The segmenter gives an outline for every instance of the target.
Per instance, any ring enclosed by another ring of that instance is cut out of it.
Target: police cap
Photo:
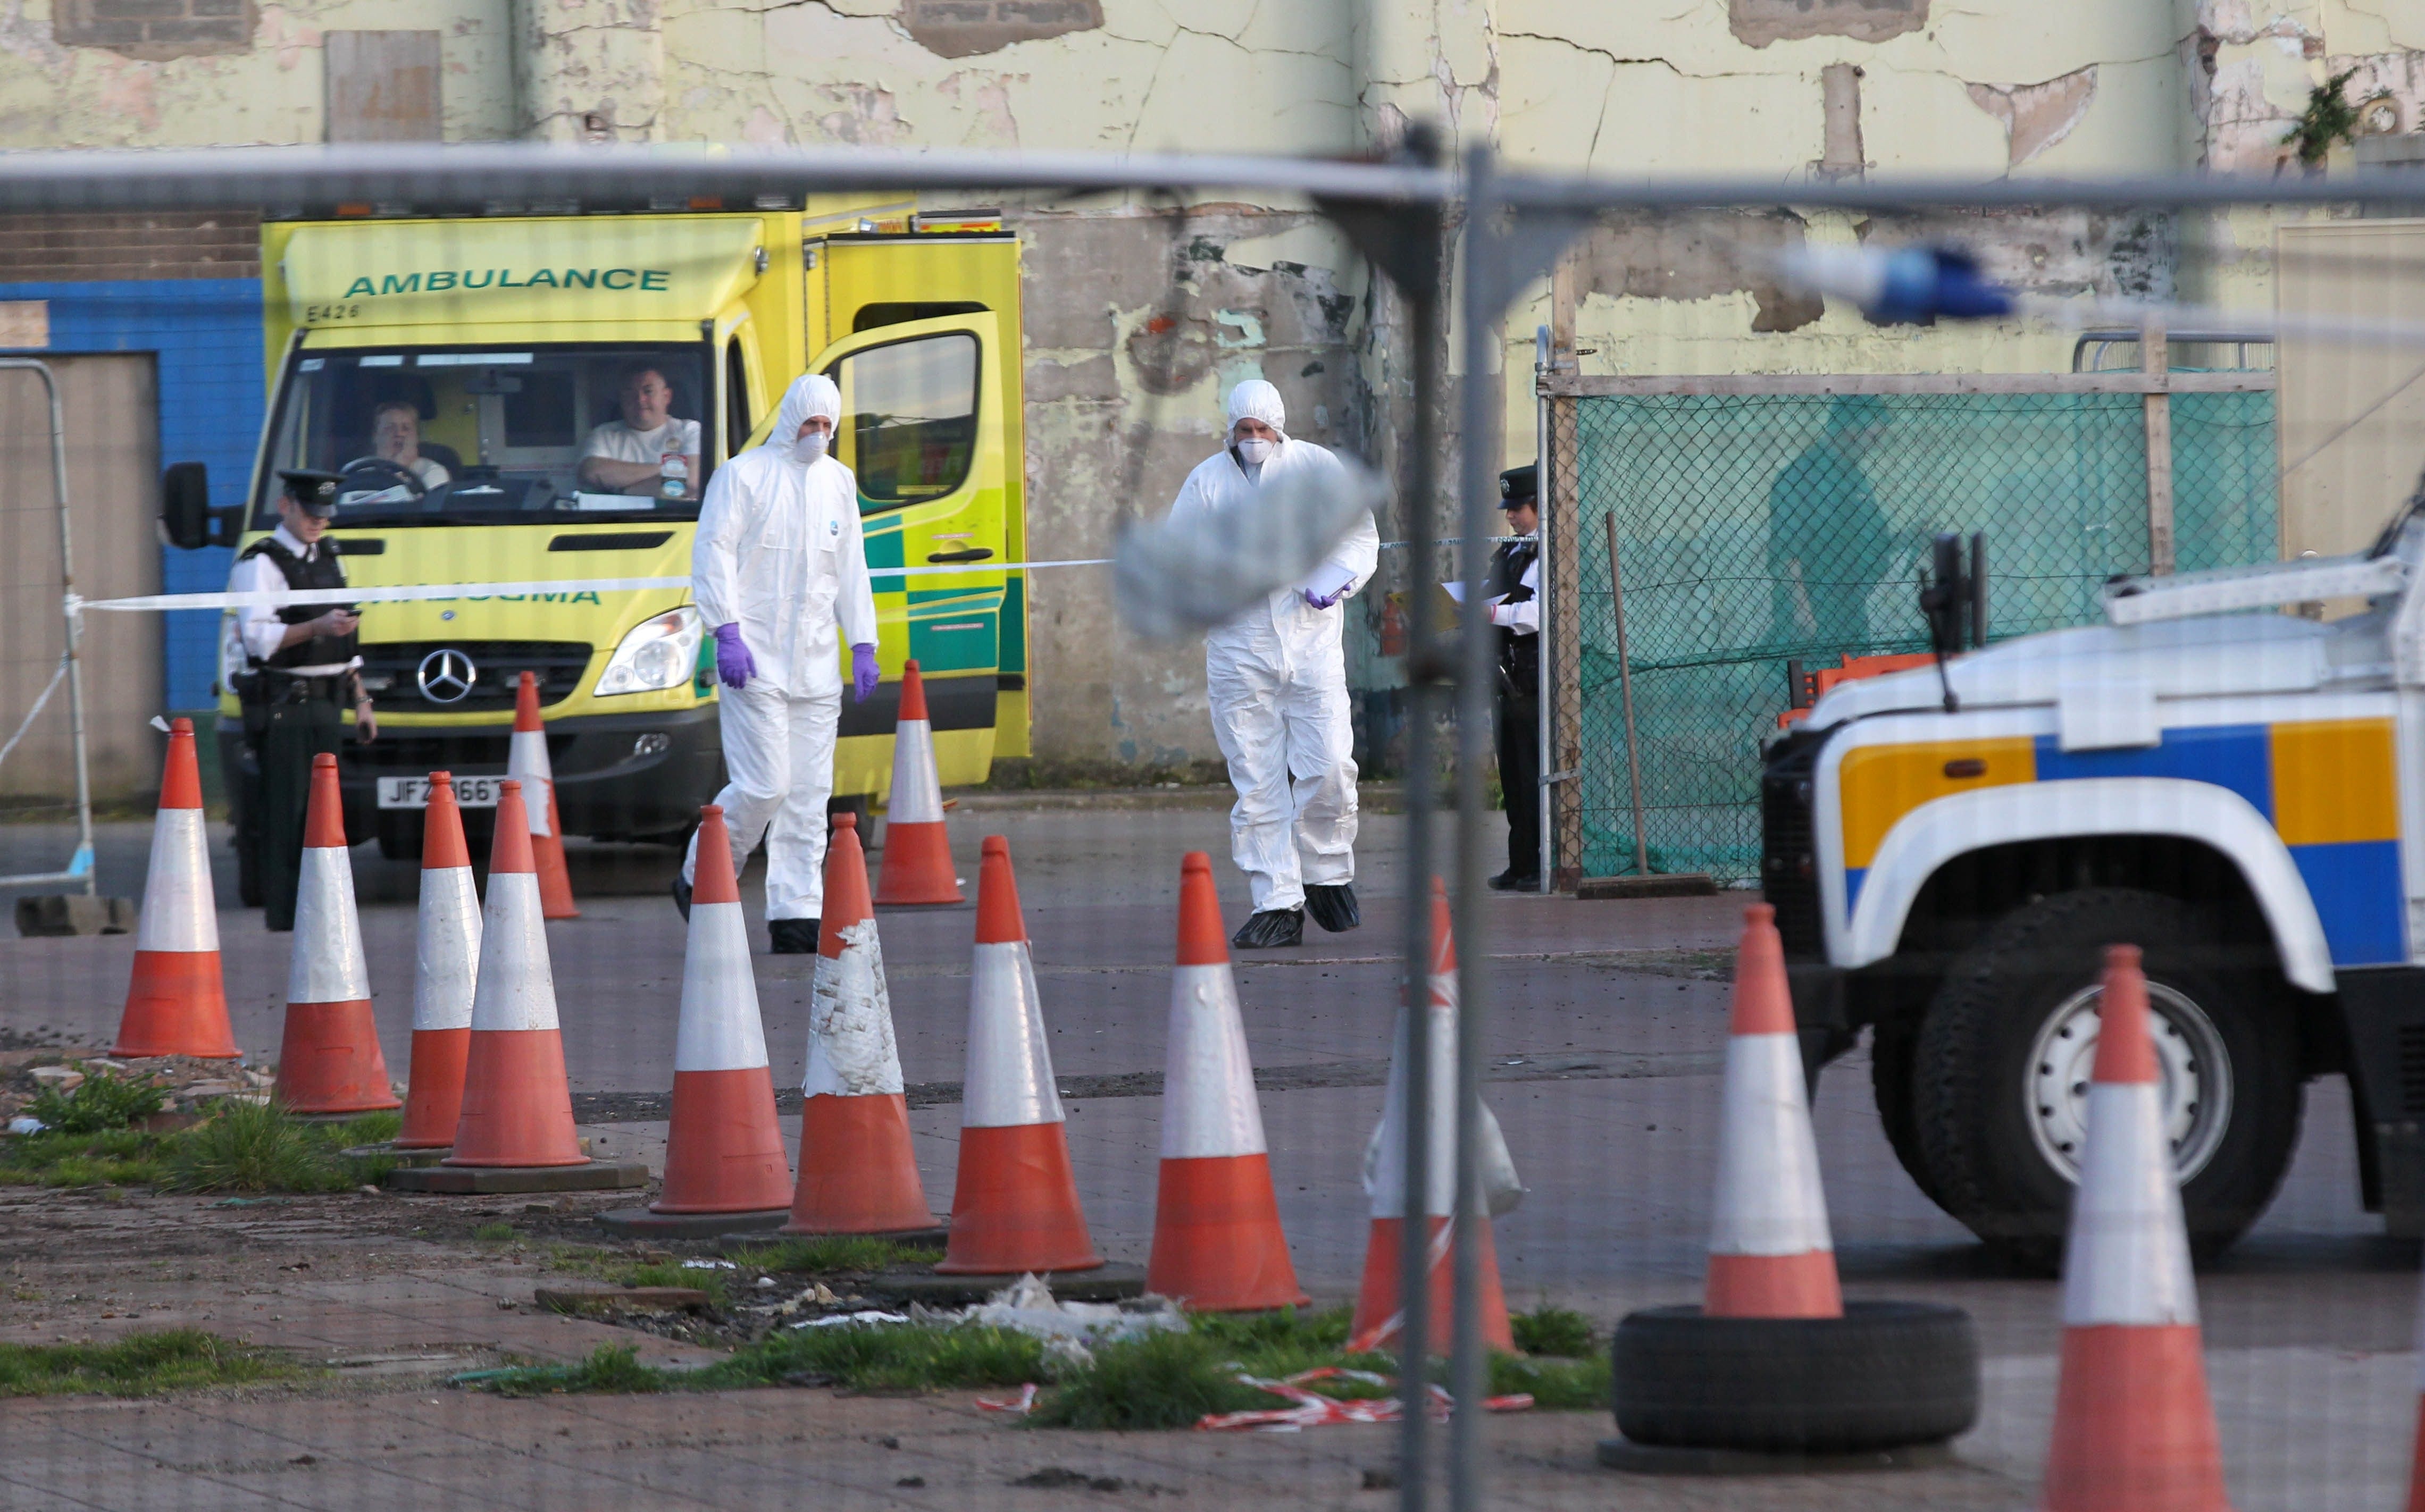
[[[343,475],[333,472],[306,470],[281,470],[278,473],[284,485],[284,492],[310,515],[321,518],[332,517],[337,510],[337,492]]]
[[[1527,464],[1502,471],[1499,478],[1501,501],[1500,508],[1508,509],[1526,503],[1537,503],[1537,464]]]

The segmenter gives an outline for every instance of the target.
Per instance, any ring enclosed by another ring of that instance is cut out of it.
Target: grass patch
[[[1541,1410],[1609,1411],[1613,1401],[1613,1367],[1607,1353],[1596,1351],[1583,1359],[1493,1353],[1488,1361],[1487,1391],[1494,1396],[1528,1392]]]
[[[141,1396],[175,1390],[256,1382],[299,1374],[293,1362],[201,1330],[180,1329],[135,1333],[104,1344],[30,1345],[0,1344],[0,1396],[74,1394]]]
[[[510,1243],[519,1237],[517,1231],[511,1223],[501,1221],[479,1224],[473,1232],[472,1236],[475,1241],[497,1243]]]
[[[1043,1379],[1042,1341],[1012,1330],[971,1325],[940,1329],[904,1325],[787,1329],[742,1349],[695,1377],[699,1385],[707,1389],[787,1384],[829,1384],[866,1392],[1013,1386]]]
[[[1096,1429],[1167,1429],[1190,1427],[1205,1414],[1286,1406],[1282,1399],[1240,1383],[1236,1378],[1238,1363],[1218,1338],[1195,1330],[1187,1332],[1159,1331],[1094,1347],[1094,1363],[1071,1373],[1042,1399],[1028,1422],[1034,1425]]]
[[[88,1135],[123,1129],[160,1111],[166,1103],[166,1091],[150,1077],[122,1076],[104,1068],[89,1072],[80,1085],[66,1093],[52,1086],[41,1089],[24,1111],[41,1122],[48,1130],[68,1135]]]
[[[679,1261],[661,1261],[634,1265],[609,1270],[605,1278],[615,1284],[631,1287],[675,1287],[695,1289],[706,1293],[712,1302],[721,1304],[729,1299],[732,1278],[738,1273],[718,1267],[685,1268]]]
[[[569,1365],[527,1366],[489,1373],[475,1384],[500,1394],[522,1397],[561,1393],[653,1393],[668,1389],[668,1373],[637,1361],[635,1346],[601,1345],[584,1360]]]
[[[830,1235],[795,1238],[734,1249],[729,1256],[741,1265],[771,1273],[826,1274],[841,1272],[864,1273],[936,1263],[943,1257],[940,1249],[904,1245],[869,1235]]]
[[[1590,1320],[1582,1313],[1544,1303],[1529,1313],[1513,1315],[1510,1319],[1512,1336],[1518,1349],[1529,1355],[1578,1359],[1593,1356],[1598,1349]]]
[[[401,1122],[394,1114],[374,1114],[338,1123],[304,1124],[273,1106],[228,1100],[217,1104],[210,1117],[193,1127],[155,1134],[124,1127],[91,1133],[52,1132],[0,1140],[0,1184],[67,1188],[144,1186],[196,1192],[330,1192],[376,1183],[395,1164],[389,1157],[353,1158],[342,1154],[347,1148],[392,1138]]]

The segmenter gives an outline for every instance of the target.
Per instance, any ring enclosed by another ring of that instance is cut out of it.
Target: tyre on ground
[[[1840,1318],[1768,1319],[1707,1316],[1697,1305],[1646,1309],[1622,1319],[1612,1343],[1614,1412],[1620,1433],[1638,1445],[1784,1454],[1850,1454],[1944,1441],[1968,1429],[1979,1416],[1980,1365],[1976,1329],[1966,1312],[1940,1304],[1906,1301],[1849,1301]]]

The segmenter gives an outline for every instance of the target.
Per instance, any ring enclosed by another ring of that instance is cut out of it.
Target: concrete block
[[[444,1195],[492,1195],[645,1187],[650,1176],[646,1162],[592,1160],[578,1166],[519,1168],[453,1167],[439,1165],[398,1169],[389,1172],[383,1182],[392,1190]]]
[[[594,1221],[610,1234],[626,1237],[680,1238],[712,1238],[731,1234],[769,1234],[790,1218],[788,1209],[718,1213],[661,1214],[644,1206],[610,1210],[594,1215]]]
[[[1707,874],[1668,874],[1645,876],[1637,875],[1582,879],[1576,887],[1578,900],[1617,900],[1632,899],[1712,896],[1717,890],[1713,879]]]
[[[139,911],[132,899],[72,894],[24,897],[16,900],[15,918],[20,936],[28,938],[131,933],[136,930]]]

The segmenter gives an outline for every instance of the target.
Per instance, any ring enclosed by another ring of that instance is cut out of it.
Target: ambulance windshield
[[[629,342],[300,351],[289,361],[254,511],[255,528],[275,526],[278,470],[309,469],[341,473],[337,525],[562,523],[567,517],[695,518],[713,456],[712,390],[704,345]]]

